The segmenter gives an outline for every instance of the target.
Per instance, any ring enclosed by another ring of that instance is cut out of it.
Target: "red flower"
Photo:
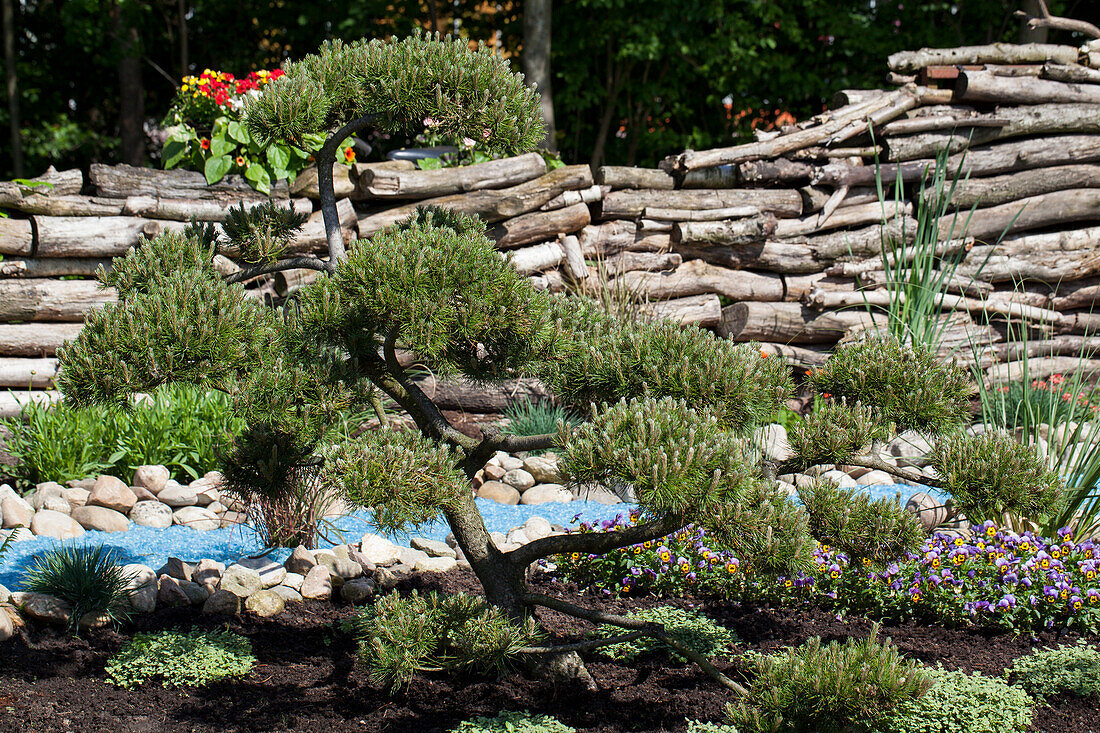
[[[200,146],[202,150],[209,150],[211,145],[211,141],[207,138],[202,138],[200,141]]]
[[[347,163],[353,163],[355,160],[355,153],[353,148],[349,146],[344,152],[344,156]]]
[[[246,159],[242,156],[237,156],[235,160],[237,166],[244,167],[246,163]]]

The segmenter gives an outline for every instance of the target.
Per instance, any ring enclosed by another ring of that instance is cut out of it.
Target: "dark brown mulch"
[[[0,646],[0,733],[97,733],[271,732],[336,733],[347,731],[388,733],[445,731],[462,719],[510,710],[546,712],[587,733],[624,733],[628,731],[683,731],[685,718],[721,720],[728,695],[693,667],[650,657],[628,667],[594,657],[587,666],[601,689],[593,693],[576,686],[560,686],[512,673],[499,680],[419,676],[407,690],[391,697],[354,665],[353,650],[334,624],[352,613],[352,608],[307,602],[273,619],[245,618],[221,621],[182,609],[140,617],[125,631],[102,630],[75,641],[51,629],[29,628],[23,638]],[[104,664],[132,632],[193,626],[209,629],[225,626],[250,638],[260,663],[247,678],[182,692],[148,685],[134,691],[119,690],[104,680]],[[698,607],[737,632],[743,647],[768,652],[819,635],[828,640],[867,635],[873,624],[862,617],[842,618],[817,609],[739,608],[725,602],[674,600],[677,605]],[[1071,640],[1044,634],[1039,640],[1002,634],[903,624],[883,629],[904,652],[925,662],[995,674],[1036,645]],[[1037,710],[1034,730],[1049,733],[1100,733],[1100,707],[1096,700],[1064,696]],[[479,589],[471,574],[456,571],[445,575],[415,578],[402,586],[451,592]],[[554,636],[583,633],[589,628],[559,614],[542,612],[543,622]],[[599,600],[605,609],[623,612],[655,604],[654,600]],[[573,594],[576,590],[541,581],[539,591],[557,595]],[[740,671],[728,662],[719,666],[730,675]]]

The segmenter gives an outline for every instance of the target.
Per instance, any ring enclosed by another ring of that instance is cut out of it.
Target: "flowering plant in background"
[[[953,626],[971,626],[1020,631],[1071,629],[1088,633],[1100,632],[1100,541],[1092,539],[1075,540],[1068,529],[1049,539],[1030,533],[1014,534],[989,523],[972,527],[969,536],[935,534],[919,550],[887,563],[853,562],[844,554],[822,544],[814,551],[814,570],[786,575],[761,572],[709,541],[704,529],[689,527],[662,539],[600,555],[575,554],[555,558],[557,576],[609,595],[716,596],[727,600],[819,605],[842,611],[865,612],[885,620],[922,619]],[[618,531],[639,521],[637,513],[596,524],[581,524],[575,532]]]
[[[439,121],[427,116],[423,121],[424,131],[415,137],[415,142],[426,147],[449,146],[457,148],[457,152],[443,153],[437,157],[426,158],[415,161],[419,169],[435,169],[457,167],[482,163],[503,157],[499,152],[495,154],[487,147],[490,136],[487,128],[475,137],[464,136],[456,139],[440,134],[438,129],[441,125]],[[547,163],[548,171],[561,167],[565,164],[557,153],[546,150],[539,150]]]
[[[317,134],[304,136],[300,147],[276,141],[258,141],[253,139],[242,118],[246,98],[259,96],[267,84],[283,75],[282,69],[256,71],[241,80],[231,74],[207,69],[201,75],[184,77],[172,107],[162,122],[169,132],[162,153],[164,169],[184,168],[203,172],[208,183],[213,184],[232,173],[241,174],[258,192],[269,193],[274,182],[284,179],[291,180],[312,161],[312,155],[324,144],[324,136]],[[350,138],[341,144],[337,160],[349,166],[356,161]]]

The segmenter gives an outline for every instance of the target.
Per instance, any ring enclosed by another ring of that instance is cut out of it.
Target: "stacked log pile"
[[[914,241],[919,211],[932,203],[927,189],[940,150],[948,150],[947,171],[960,176],[941,221],[937,256],[962,260],[949,284],[946,344],[965,360],[980,343],[980,360],[994,378],[1015,376],[1025,350],[1034,374],[1063,370],[1076,354],[1100,349],[1100,110],[1100,58],[1067,46],[995,46],[899,53],[889,58],[891,89],[841,91],[829,111],[740,146],[678,154],[655,169],[569,165],[552,168],[536,153],[459,168],[420,170],[406,160],[338,167],[336,190],[345,240],[366,239],[428,204],[480,216],[503,254],[541,290],[595,292],[608,288],[653,315],[707,328],[735,341],[754,341],[807,367],[821,362],[836,343],[886,319],[865,307],[888,302],[883,249]],[[78,171],[47,172],[41,186],[0,183],[0,207],[12,214],[0,223],[0,388],[49,388],[57,345],[77,334],[83,315],[114,298],[89,279],[97,269],[160,231],[182,228],[191,218],[218,223],[231,205],[267,200],[235,177],[209,187],[198,173],[94,165],[86,182]],[[312,215],[292,249],[326,256],[315,170],[274,191],[272,200]],[[311,269],[259,277],[245,284],[259,297],[277,304],[317,276]],[[457,394],[455,406],[498,404],[461,387],[440,388]],[[1022,324],[1031,338],[1025,346],[1006,338]],[[229,256],[218,261],[226,274],[239,269]],[[1100,355],[1079,365],[1100,374]]]

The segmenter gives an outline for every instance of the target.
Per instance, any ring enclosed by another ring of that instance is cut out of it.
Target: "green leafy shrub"
[[[713,657],[727,650],[736,641],[736,634],[711,620],[702,613],[669,606],[658,607],[630,613],[626,617],[663,625],[670,636],[708,657]],[[600,653],[615,659],[632,660],[640,655],[667,648],[662,642],[649,636],[644,636],[634,640],[601,647]],[[598,634],[604,637],[610,637],[624,633],[622,628],[604,624],[599,627]],[[682,655],[670,651],[672,658],[683,661]]]
[[[27,591],[51,595],[67,602],[71,607],[69,630],[76,631],[81,620],[86,614],[101,615],[116,623],[129,617],[130,610],[128,586],[132,576],[116,563],[114,551],[102,546],[82,547],[69,544],[63,544],[35,558],[23,576],[22,586]]]
[[[893,709],[920,696],[932,684],[918,663],[903,659],[890,641],[879,642],[876,628],[870,637],[861,640],[849,639],[842,644],[834,642],[822,646],[820,638],[812,638],[805,645],[774,655],[752,655],[757,674],[746,697],[729,706],[730,721],[742,730],[771,732],[786,731],[814,731],[818,733],[868,733],[881,730],[881,724]]]
[[[1100,650],[1081,639],[1075,644],[1037,650],[1026,656],[1019,658],[1004,672],[1008,679],[1038,699],[1064,692],[1070,692],[1083,696],[1100,697]]]
[[[925,538],[925,532],[912,513],[908,512],[895,499],[887,498],[872,500],[866,490],[843,489],[828,481],[815,481],[798,491],[809,518],[809,533],[821,543],[844,552],[853,560],[866,560],[881,563],[898,558],[918,548]]]
[[[575,733],[575,729],[562,723],[551,716],[534,714],[526,712],[504,711],[493,717],[478,717],[462,722],[452,729],[452,733]]]
[[[507,434],[522,436],[540,435],[557,432],[560,423],[571,425],[579,424],[579,419],[563,407],[546,402],[527,399],[511,401],[503,414],[508,422],[501,431]]]
[[[187,633],[167,631],[135,634],[106,664],[107,677],[115,684],[123,688],[132,689],[146,682],[159,681],[162,686],[179,688],[202,686],[225,678],[246,676],[256,664],[250,641],[246,638],[228,631],[202,632],[194,630]]]
[[[958,671],[931,669],[926,672],[933,679],[932,687],[923,696],[901,702],[879,729],[883,733],[1007,733],[1026,730],[1030,724],[1032,700],[1023,689],[975,672],[971,675]]]
[[[176,480],[187,482],[217,467],[217,447],[243,428],[243,422],[232,413],[228,396],[181,385],[170,385],[154,391],[151,401],[142,401],[125,410],[113,405],[77,409],[62,403],[48,406],[28,402],[18,417],[5,421],[12,434],[7,448],[19,462],[13,469],[18,484],[25,487],[45,481],[65,482],[103,474],[116,475],[128,480],[137,466],[145,464],[161,464],[167,466]]]
[[[422,596],[415,590],[404,599],[396,591],[381,598],[344,623],[344,629],[357,642],[359,661],[369,668],[372,679],[396,691],[408,682],[417,671],[467,670],[482,673],[499,672],[518,649],[535,644],[542,636],[531,619],[519,625],[482,599],[462,593],[444,596],[434,591]]]

